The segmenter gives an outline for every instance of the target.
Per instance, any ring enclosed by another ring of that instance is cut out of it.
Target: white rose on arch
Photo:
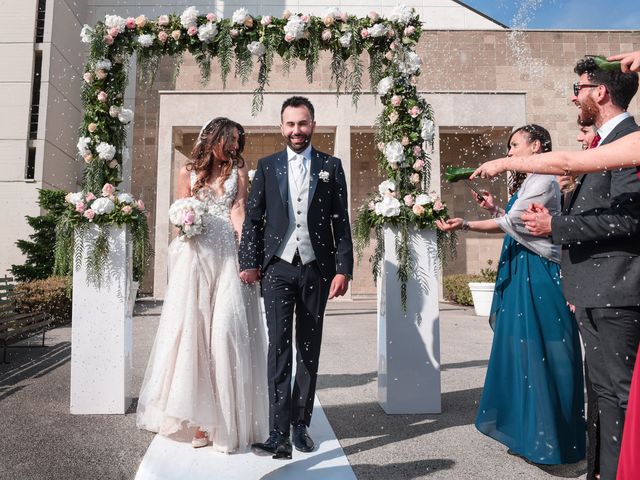
[[[346,32],[346,33],[342,35],[339,39],[340,44],[343,48],[347,48],[350,46],[352,38],[352,33],[350,32]]]
[[[394,83],[394,81],[393,77],[389,76],[380,80],[377,86],[377,91],[380,96],[383,96],[389,93],[389,92],[392,88]]]
[[[241,8],[233,12],[232,19],[234,24],[243,25],[246,19],[249,14],[249,11],[245,8]]]
[[[91,153],[89,146],[91,142],[91,141],[90,137],[80,137],[77,143],[77,147],[79,155],[83,157],[86,155]]]
[[[262,57],[266,52],[266,48],[263,43],[262,43],[258,41],[254,41],[250,43],[249,43],[247,47],[247,48],[251,54],[257,57]]]
[[[115,205],[113,201],[106,197],[100,197],[92,202],[91,208],[95,213],[97,215],[107,214],[111,213],[114,209]]]
[[[94,29],[88,25],[86,23],[82,28],[80,34],[82,43],[91,43],[93,34],[94,34]]]
[[[124,193],[119,193],[117,196],[119,202],[122,203],[126,203],[131,204],[135,202],[134,198],[131,194],[122,192]]]
[[[156,35],[150,34],[143,34],[139,36],[137,40],[141,47],[146,48],[151,47],[153,43],[155,36]]]
[[[96,148],[99,158],[106,161],[109,161],[113,159],[116,153],[116,147],[110,144],[105,142],[101,142]]]
[[[401,5],[396,6],[389,18],[391,21],[403,23],[408,23],[415,15],[415,10],[411,7],[403,4],[399,4]]]
[[[105,25],[109,31],[110,30],[115,27],[119,33],[123,33],[126,27],[127,21],[125,18],[115,15],[105,15]]]
[[[403,162],[405,157],[404,154],[404,147],[400,142],[396,141],[386,143],[384,150],[384,154],[387,161],[391,166],[397,166]]]
[[[97,62],[96,61],[95,68],[97,70],[103,70],[107,71],[111,70],[112,66],[112,62],[108,59],[102,59]]]
[[[425,118],[422,123],[421,136],[425,143],[433,144],[435,135],[435,125],[433,121]]]
[[[379,24],[375,24],[367,29],[369,36],[374,37],[381,37],[387,34],[387,28],[385,25],[378,23]]]
[[[406,75],[412,75],[418,72],[422,64],[422,60],[418,54],[412,51],[408,50],[404,52],[404,59],[398,62],[398,68],[400,72]]]
[[[399,200],[393,197],[385,196],[382,201],[375,203],[375,213],[382,216],[387,217],[394,217],[399,215],[401,210],[401,204]]]
[[[289,19],[287,23],[284,27],[284,31],[286,35],[289,35],[293,38],[297,40],[303,37],[306,25],[297,15],[292,15]]]
[[[384,196],[393,196],[389,194],[391,194],[395,193],[396,189],[396,183],[391,180],[385,180],[379,184],[378,189],[379,193]]]
[[[123,124],[128,124],[133,120],[134,116],[134,112],[131,109],[121,108],[118,113],[118,117],[119,121]]]
[[[197,9],[193,5],[185,10],[180,17],[181,24],[183,28],[187,29],[192,26],[197,26],[197,20],[199,13]]]
[[[415,204],[423,206],[432,203],[433,201],[430,195],[425,194],[421,194],[416,196],[415,200]]]
[[[198,29],[198,39],[205,43],[209,43],[213,41],[218,32],[218,28],[216,24],[211,22],[201,25]]]

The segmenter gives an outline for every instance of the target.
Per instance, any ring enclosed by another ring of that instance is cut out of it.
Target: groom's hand
[[[336,274],[332,281],[330,288],[329,299],[335,298],[336,297],[343,296],[346,292],[348,288],[349,280],[347,276],[343,274]]]
[[[259,280],[261,275],[260,274],[260,270],[256,268],[257,269],[250,269],[241,271],[239,275],[241,280],[243,283],[252,284]]]

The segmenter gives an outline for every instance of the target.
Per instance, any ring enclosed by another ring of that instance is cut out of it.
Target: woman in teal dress
[[[560,464],[577,462],[585,457],[585,434],[582,359],[577,326],[562,293],[560,273],[560,247],[552,244],[550,239],[530,236],[519,216],[534,202],[543,204],[553,213],[559,213],[561,194],[556,179],[550,175],[528,174],[511,198],[505,211],[495,208],[489,195],[479,201],[480,205],[491,210],[495,218],[471,222],[458,218],[438,222],[438,227],[446,232],[460,229],[492,233],[505,232],[505,237],[499,262],[490,322],[494,330],[494,337],[483,391],[476,420],[478,430],[507,446],[510,452],[539,464]],[[509,155],[529,155],[552,150],[548,130],[536,125],[527,125],[514,131],[509,138]]]

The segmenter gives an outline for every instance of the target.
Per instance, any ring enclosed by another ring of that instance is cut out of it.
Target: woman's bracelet
[[[464,231],[468,231],[470,227],[469,224],[469,222],[467,220],[463,219],[461,229]]]

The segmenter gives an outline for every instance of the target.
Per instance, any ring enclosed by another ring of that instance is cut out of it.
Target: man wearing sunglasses
[[[600,479],[615,479],[630,385],[640,334],[640,184],[634,167],[581,176],[575,189],[566,200],[561,215],[552,217],[534,205],[522,217],[533,234],[551,236],[554,243],[562,245],[562,268],[564,293],[568,302],[576,306],[575,314],[584,344],[589,375],[596,395],[600,419]],[[626,110],[638,87],[638,74],[600,70],[591,57],[579,61],[574,70],[579,77],[573,88],[572,102],[577,106],[579,125],[596,127],[597,133],[592,146],[596,148],[640,129]],[[588,478],[594,478],[594,472],[589,472]]]

